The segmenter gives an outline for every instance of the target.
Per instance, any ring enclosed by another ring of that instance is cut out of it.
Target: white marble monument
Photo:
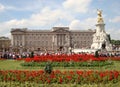
[[[97,10],[97,16],[98,14],[96,28],[96,32],[93,36],[93,42],[91,46],[91,49],[106,49],[104,50],[111,51],[112,49],[112,45],[111,47],[110,41],[108,35],[105,31],[105,26],[104,21],[102,15],[102,10]]]

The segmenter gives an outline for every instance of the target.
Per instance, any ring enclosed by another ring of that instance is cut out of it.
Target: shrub
[[[50,62],[47,62],[46,66],[45,67],[45,72],[49,74],[51,74],[52,70],[52,66]]]

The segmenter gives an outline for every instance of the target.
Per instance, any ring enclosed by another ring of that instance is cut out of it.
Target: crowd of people
[[[24,51],[21,55],[19,52],[7,52],[9,51],[3,53],[2,51],[0,54],[0,58],[11,59],[24,58],[29,57],[31,55],[29,53],[25,52]]]
[[[101,57],[120,57],[120,52],[118,51],[115,52],[115,51],[111,52],[100,52],[99,55]]]
[[[21,54],[18,52],[11,52],[7,51],[5,52],[0,52],[0,58],[11,59],[24,58],[26,58],[31,57],[31,58],[35,56],[39,56],[43,55],[41,56],[46,55],[63,55],[64,54],[69,55],[80,54],[87,55],[88,54],[95,55],[95,53],[94,52],[88,53],[90,52],[83,52],[75,53],[71,52],[73,53],[69,53],[55,52],[22,52],[22,54]],[[108,51],[104,52],[98,51],[98,52],[99,57],[120,57],[120,51],[118,51],[106,52]]]

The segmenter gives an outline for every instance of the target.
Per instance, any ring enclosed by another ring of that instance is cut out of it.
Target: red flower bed
[[[60,83],[58,84],[66,83],[64,84],[71,83],[75,83],[79,84],[84,83],[96,83],[105,82],[103,83],[112,82],[116,82],[120,81],[120,72],[118,71],[78,71],[80,70],[76,71],[60,71],[58,70],[54,71],[50,74],[46,74],[43,70],[37,71],[20,71],[16,70],[12,71],[13,70],[8,71],[4,71],[0,70],[0,81],[7,81],[5,82],[9,81],[7,82],[12,81],[23,82],[27,81],[41,83],[39,84],[50,83]]]
[[[111,58],[105,57],[101,57],[97,58],[93,56],[95,55],[88,54],[90,55],[86,54],[75,54],[71,55],[64,54],[60,55],[50,55],[36,56],[33,58],[25,58],[25,61],[28,62],[34,61],[35,62],[40,62],[51,61],[55,62],[53,61],[57,62],[61,62],[66,61],[66,62],[73,61],[78,62],[91,60],[92,61],[104,61],[109,59],[114,60],[120,60],[120,58],[116,57]]]

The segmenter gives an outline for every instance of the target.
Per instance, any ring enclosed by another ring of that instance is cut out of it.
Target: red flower
[[[50,81],[51,80],[47,79],[47,83],[50,83]]]
[[[27,58],[26,57],[25,62],[31,62],[32,60],[32,58]]]
[[[67,76],[65,77],[69,80],[72,80],[72,77],[71,76]]]
[[[62,78],[59,78],[59,83],[61,84],[63,82]]]
[[[101,78],[105,77],[105,72],[100,72],[100,76]]]

